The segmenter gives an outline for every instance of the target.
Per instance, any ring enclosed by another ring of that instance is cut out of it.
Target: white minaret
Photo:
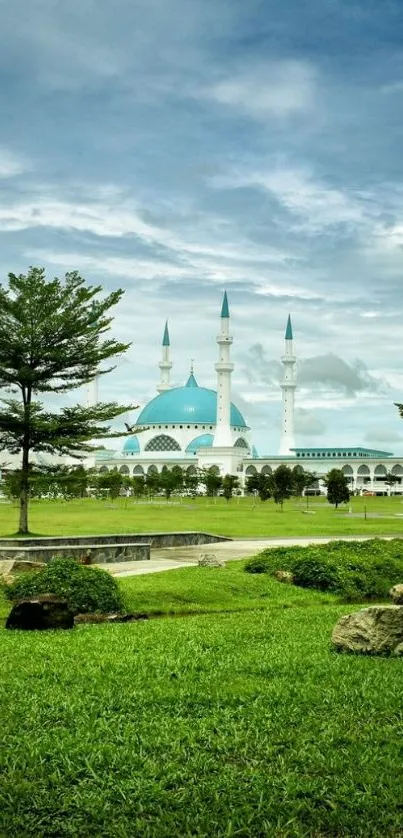
[[[281,385],[282,391],[283,414],[282,429],[282,434],[279,453],[282,455],[287,455],[292,453],[290,449],[294,447],[294,397],[296,386],[296,357],[293,353],[293,334],[290,314],[289,314],[285,335],[285,353],[281,359],[284,369],[283,381]]]
[[[216,427],[213,444],[214,447],[227,447],[232,446],[231,419],[231,376],[234,366],[230,361],[230,349],[233,339],[229,334],[229,311],[227,295],[225,291],[222,305],[221,314],[221,329],[220,334],[217,338],[217,342],[219,346],[219,359],[215,366],[217,373],[217,412]]]
[[[86,406],[89,407],[95,406],[98,402],[99,399],[98,394],[98,387],[99,377],[97,373],[92,381],[88,383],[86,391]]]
[[[160,369],[160,381],[157,390],[160,393],[170,389],[170,371],[172,367],[172,363],[170,360],[170,341],[168,327],[168,321],[166,321],[165,326],[162,344],[162,358],[158,365]]]

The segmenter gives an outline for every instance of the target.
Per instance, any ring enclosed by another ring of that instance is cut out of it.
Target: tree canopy
[[[62,394],[83,386],[99,375],[103,376],[114,368],[113,360],[127,350],[130,344],[120,342],[109,336],[113,319],[111,312],[123,295],[121,288],[103,297],[101,286],[89,286],[76,270],[66,274],[64,279],[47,279],[44,268],[31,267],[26,275],[9,273],[7,286],[0,286],[0,387],[5,395],[0,401],[0,449],[22,454],[20,481],[20,512],[19,533],[28,533],[28,508],[30,459],[31,451],[79,457],[92,450],[89,440],[127,435],[111,430],[110,421],[131,409],[131,405],[121,406],[114,402],[85,406],[80,404],[65,406],[56,411],[40,399],[49,394]]]

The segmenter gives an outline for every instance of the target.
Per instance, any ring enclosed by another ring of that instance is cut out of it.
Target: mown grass
[[[298,587],[280,585],[268,575],[252,575],[244,573],[245,561],[227,562],[225,568],[201,568],[195,567],[181,568],[174,571],[118,579],[126,612],[142,612],[152,615],[157,613],[174,614],[186,612],[223,611],[235,611],[260,608],[333,603],[337,601],[334,595],[322,592],[308,591]],[[10,611],[12,603],[4,597],[4,592],[0,587],[0,619],[4,619]]]
[[[2,674],[2,727],[5,747],[2,752],[0,834],[38,838],[133,838],[171,838],[175,836],[355,836],[399,836],[402,823],[401,744],[397,733],[402,720],[403,661],[339,656],[328,650],[331,627],[346,607],[325,605],[307,609],[295,608],[188,617],[114,626],[83,626],[70,633],[23,634],[1,632]]]
[[[305,499],[293,499],[285,503],[283,512],[273,501],[263,502],[249,498],[234,498],[229,502],[222,498],[174,499],[170,504],[162,499],[150,503],[134,501],[130,499],[119,499],[111,505],[110,501],[89,499],[68,501],[32,501],[30,509],[30,530],[37,535],[62,535],[158,531],[203,530],[233,537],[250,537],[376,534],[403,534],[403,518],[393,517],[403,514],[403,500],[398,497],[353,498],[351,502],[352,515],[348,515],[348,508],[344,506],[337,510],[330,506],[325,498],[310,498],[308,510],[314,514],[306,514],[307,506]],[[16,534],[18,511],[15,505],[2,503],[0,507],[0,536]],[[366,508],[368,518],[364,518]],[[382,517],[369,517],[375,514]]]
[[[118,625],[82,625],[70,632],[23,633],[0,630],[2,750],[0,760],[0,835],[30,838],[171,838],[248,837],[401,836],[403,801],[401,781],[401,745],[403,661],[398,659],[340,656],[330,650],[331,629],[340,615],[356,608],[339,604],[333,595],[281,585],[266,574],[254,576],[243,572],[244,562],[232,562],[224,569],[188,568],[120,581],[128,611],[195,611],[194,615]]]

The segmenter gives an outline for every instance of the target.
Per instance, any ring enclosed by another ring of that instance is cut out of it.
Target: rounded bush
[[[292,572],[296,585],[324,591],[330,591],[340,595],[345,599],[353,601],[378,598],[387,598],[391,586],[403,581],[403,540],[395,539],[388,541],[380,539],[373,539],[360,542],[337,541],[326,544],[268,549],[245,563],[245,570],[250,573],[267,573],[274,576],[279,570]]]
[[[117,581],[107,572],[98,568],[83,566],[77,563],[74,559],[62,558],[51,561],[42,571],[24,574],[5,589],[6,595],[10,600],[15,601],[41,594],[56,594],[64,597],[75,614],[82,613],[108,613],[122,610],[122,601]]]

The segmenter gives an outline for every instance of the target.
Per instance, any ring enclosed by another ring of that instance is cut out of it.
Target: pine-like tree
[[[29,471],[31,451],[79,457],[94,449],[88,444],[91,439],[123,436],[127,433],[113,433],[108,422],[132,409],[132,405],[120,406],[114,402],[85,406],[78,404],[56,410],[44,405],[41,399],[51,393],[62,394],[86,385],[97,375],[104,375],[113,369],[109,362],[127,350],[130,344],[121,343],[108,336],[113,318],[110,313],[122,297],[123,291],[119,289],[103,297],[99,296],[102,291],[100,286],[89,286],[77,272],[67,273],[63,279],[47,279],[43,268],[31,267],[26,275],[8,274],[8,287],[0,286],[0,387],[6,397],[0,400],[0,448],[13,453],[21,453],[19,534],[28,534]]]

